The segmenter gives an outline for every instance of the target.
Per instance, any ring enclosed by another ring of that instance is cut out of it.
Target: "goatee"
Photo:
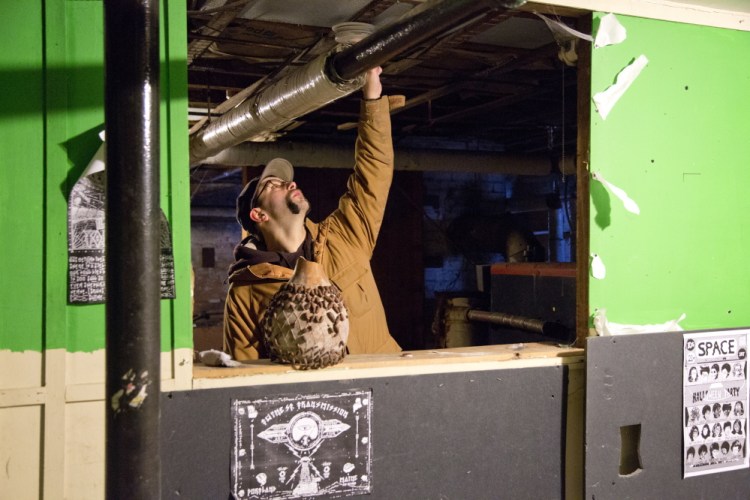
[[[294,201],[290,198],[287,198],[286,202],[288,208],[292,214],[296,215],[301,213],[302,212],[302,208],[300,204]],[[309,203],[307,209],[305,216],[310,210],[310,208]]]

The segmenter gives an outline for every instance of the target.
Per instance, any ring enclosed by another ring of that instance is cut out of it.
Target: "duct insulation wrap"
[[[334,84],[325,73],[326,60],[330,54],[324,54],[273,84],[220,117],[195,134],[190,141],[190,163],[194,164],[221,151],[226,148],[254,138],[262,140],[265,134],[281,129],[296,119],[333,101],[346,96],[362,87],[364,83],[364,74],[358,76],[352,80]]]

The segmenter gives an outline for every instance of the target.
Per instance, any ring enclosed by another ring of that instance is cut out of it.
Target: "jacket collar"
[[[228,282],[234,284],[247,284],[264,281],[273,280],[287,282],[291,277],[294,270],[281,266],[265,262],[243,267],[236,270],[228,277]]]

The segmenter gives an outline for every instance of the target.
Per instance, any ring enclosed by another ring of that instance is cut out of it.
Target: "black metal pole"
[[[105,41],[105,121],[107,150],[106,249],[106,455],[106,499],[157,499],[161,497],[160,436],[160,373],[159,158],[159,0],[104,0]]]
[[[526,0],[430,0],[416,8],[414,14],[398,21],[374,33],[363,40],[329,58],[328,75],[332,81],[347,81],[374,67],[379,66],[400,54],[435,36],[461,25],[487,12],[494,10],[515,8],[526,3]]]

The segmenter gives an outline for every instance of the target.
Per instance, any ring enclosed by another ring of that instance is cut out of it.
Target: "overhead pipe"
[[[345,81],[374,67],[379,66],[423,42],[454,28],[465,24],[493,10],[516,8],[524,4],[527,0],[432,0],[426,2],[400,20],[374,33],[353,46],[331,56],[329,60],[329,75],[333,81]]]
[[[294,120],[331,102],[354,92],[363,85],[363,73],[372,68],[383,64],[398,55],[439,34],[462,25],[489,11],[514,8],[524,4],[527,0],[429,0],[402,19],[376,32],[350,47],[321,56],[271,85],[195,133],[190,140],[190,161],[192,165],[229,147],[254,137],[259,137],[282,128]]]
[[[159,110],[159,0],[104,0],[105,96],[104,108],[107,149],[106,216],[106,404],[105,495],[106,499],[161,498],[160,425],[160,309]]]
[[[289,124],[295,119],[359,89],[364,82],[363,77],[341,83],[333,83],[326,75],[324,69],[327,55],[321,55],[310,63],[281,79],[215,120],[192,136],[190,140],[190,161],[192,165],[229,147],[254,137],[261,136],[280,129]]]
[[[549,174],[550,166],[549,154],[530,154],[475,150],[443,150],[400,147],[394,167],[396,170],[419,171],[454,171],[458,168],[462,172],[544,176]],[[281,142],[244,143],[228,148],[203,161],[204,165],[214,164],[229,167],[257,166],[266,164],[270,159],[281,156],[298,166],[308,166],[347,169],[351,168],[351,147],[337,144],[324,144],[312,142]],[[574,157],[568,157],[564,166],[568,171],[574,168]]]

